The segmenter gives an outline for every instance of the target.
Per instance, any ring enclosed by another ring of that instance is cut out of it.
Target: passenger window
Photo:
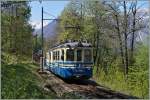
[[[58,57],[57,61],[58,59],[59,61],[59,50],[57,54],[58,54],[57,58]]]
[[[46,57],[49,61],[49,56],[47,52]]]
[[[91,62],[92,59],[91,50],[88,49],[84,51],[84,62]]]
[[[68,49],[66,53],[66,57],[67,59],[65,60],[70,61],[74,61],[74,50],[72,50]]]
[[[49,52],[49,60],[51,60],[51,52]]]
[[[54,60],[56,60],[56,52],[54,50],[53,55]]]
[[[58,52],[56,50],[56,60],[58,60]]]
[[[82,50],[77,50],[77,61],[82,61]]]
[[[54,60],[56,60],[56,52],[54,52]]]
[[[55,60],[57,60],[57,52],[55,50]]]
[[[55,52],[53,52],[53,60],[55,60]]]
[[[61,60],[64,61],[64,50],[62,50]]]

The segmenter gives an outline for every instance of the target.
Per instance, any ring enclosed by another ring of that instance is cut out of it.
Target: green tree
[[[3,1],[1,4],[2,7],[1,12],[2,10],[1,16],[2,14],[1,20],[2,18],[2,25],[1,23],[2,29],[1,33],[2,39],[2,52],[6,52],[13,53],[17,55],[26,55],[31,56],[32,52],[32,41],[33,37],[32,36],[32,32],[33,30],[31,26],[28,22],[30,15],[30,8],[28,4],[28,2],[24,1]]]

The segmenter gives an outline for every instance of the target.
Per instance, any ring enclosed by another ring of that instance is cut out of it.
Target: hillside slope
[[[43,81],[39,78],[35,72],[37,69],[38,68],[36,64],[28,63],[27,63],[9,64],[3,61],[2,63],[2,67],[1,69],[2,73],[1,82],[1,93],[2,99],[46,99],[59,98],[52,92],[47,92],[43,90],[40,86],[41,85]],[[4,61],[4,56],[3,59]]]

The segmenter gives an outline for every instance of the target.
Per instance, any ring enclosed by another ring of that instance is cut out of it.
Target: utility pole
[[[43,71],[44,67],[43,69],[44,65],[44,43],[43,30],[43,6],[42,8],[42,17],[41,21],[42,29],[41,31],[42,35],[41,33],[42,37],[42,60],[41,58],[42,62],[41,60],[42,73]]]
[[[41,20],[41,24],[42,28],[41,30],[42,40],[41,38],[42,44],[42,56],[40,60],[42,61],[40,61],[41,63],[42,73],[44,70],[44,38],[43,25],[43,21],[46,20],[53,20],[60,21],[62,19],[56,18],[49,18],[51,19],[47,18],[43,18],[45,17],[43,15],[44,11],[42,6],[42,14],[41,18],[42,16]],[[77,26],[65,26],[65,28],[75,28],[77,31],[80,30],[80,26],[79,25]]]
[[[42,40],[41,38],[42,44],[42,56],[40,60],[41,60],[40,63],[41,61],[42,73],[44,70],[44,38],[43,25],[43,21],[46,20],[56,20],[57,21],[61,19],[54,18],[56,19],[52,19],[44,18],[44,14],[43,16],[44,12],[43,7],[42,8],[42,14],[41,18],[42,16],[41,20],[41,24],[42,28],[41,30]]]
[[[38,44],[37,41],[37,37],[38,35],[36,33],[35,38],[35,48],[36,48],[35,52],[37,53],[37,47],[38,49],[37,44]]]

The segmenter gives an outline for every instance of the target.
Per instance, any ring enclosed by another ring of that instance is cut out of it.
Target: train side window
[[[82,50],[77,50],[77,61],[82,61]]]
[[[61,60],[64,61],[64,50],[62,50]]]
[[[57,50],[55,53],[55,60],[57,60]]]
[[[49,60],[51,60],[51,52],[49,52]]]
[[[55,60],[54,57],[54,52],[52,52],[53,54],[53,60]]]
[[[53,52],[53,58],[55,61],[55,52]]]
[[[55,60],[57,60],[57,52],[55,50]]]
[[[59,52],[58,50],[57,55],[58,59],[56,60],[60,60],[59,57]]]
[[[46,56],[46,60],[47,58],[49,61],[49,56],[47,52]]]
[[[66,60],[69,61],[74,61],[74,50],[72,50],[68,49],[66,53]]]
[[[84,49],[84,62],[91,62],[92,58],[91,50],[90,49],[86,49],[85,51]]]
[[[54,60],[56,60],[55,55],[56,54],[54,50]]]

